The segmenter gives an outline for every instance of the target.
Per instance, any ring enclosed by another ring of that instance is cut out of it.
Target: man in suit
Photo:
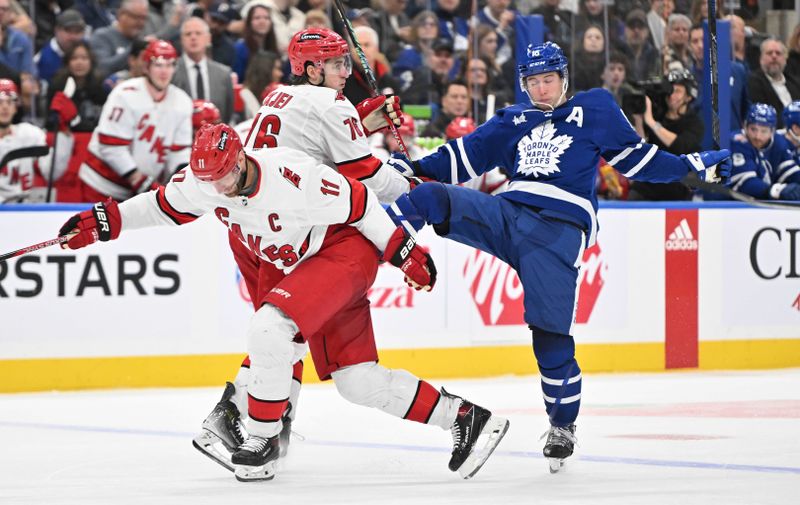
[[[783,108],[794,100],[800,99],[800,83],[791,76],[784,73],[787,63],[787,48],[782,41],[774,39],[768,39],[761,43],[760,69],[751,73],[748,82],[750,98],[753,103],[765,103],[774,107],[778,118],[777,128],[783,128],[782,112]]]
[[[233,86],[230,67],[214,61],[206,56],[211,43],[211,36],[209,27],[204,19],[196,17],[189,17],[181,26],[181,45],[184,53],[177,61],[176,70],[172,80],[173,84],[186,92],[193,99],[199,99],[211,101],[219,109],[222,121],[228,123],[232,120],[233,112]]]

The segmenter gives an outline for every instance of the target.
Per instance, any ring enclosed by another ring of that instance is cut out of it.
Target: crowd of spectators
[[[375,74],[381,92],[398,94],[404,103],[428,106],[432,114],[415,125],[424,137],[444,137],[448,124],[466,116],[481,124],[497,109],[513,103],[519,86],[514,55],[516,16],[540,13],[546,28],[545,39],[559,43],[569,58],[570,94],[599,86],[610,91],[639,133],[648,141],[676,154],[697,151],[705,129],[700,112],[703,101],[703,21],[707,15],[707,0],[618,0],[611,5],[597,0],[346,0],[347,16]],[[70,97],[79,112],[66,133],[75,135],[74,154],[79,157],[100,117],[111,89],[128,79],[144,75],[141,54],[149,41],[163,38],[180,52],[172,83],[194,99],[210,101],[218,108],[222,122],[236,123],[253,119],[264,95],[291,78],[286,51],[291,35],[306,27],[327,27],[344,32],[331,0],[109,0],[0,0],[0,77],[14,81],[19,91],[15,123],[26,122],[53,131],[61,122],[50,107],[54,96],[74,82]],[[746,1],[735,13],[720,8],[719,16],[731,22],[731,95],[730,122],[722,134],[741,130],[750,103],[761,102],[775,107],[780,129],[783,108],[800,97],[800,23],[785,42],[764,35],[753,28],[764,21],[757,2]],[[633,186],[630,198],[683,199],[693,196],[684,188],[645,188]],[[355,104],[371,95],[358,64],[345,89],[345,96]],[[57,186],[78,184],[69,167]],[[60,202],[75,199],[67,189],[55,194]]]

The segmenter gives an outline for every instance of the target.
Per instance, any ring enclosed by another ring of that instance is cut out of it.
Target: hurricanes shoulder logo
[[[529,135],[522,137],[517,146],[520,160],[518,172],[524,175],[545,176],[561,171],[558,166],[561,156],[570,146],[573,141],[572,137],[568,135],[556,135],[556,130],[552,122],[548,120],[534,128]]]

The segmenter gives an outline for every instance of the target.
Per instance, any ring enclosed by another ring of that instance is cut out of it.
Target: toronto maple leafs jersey
[[[192,137],[192,99],[182,90],[170,84],[163,99],[155,102],[147,89],[146,78],[127,79],[113,89],[104,105],[98,125],[91,137],[85,162],[80,166],[79,175],[82,181],[99,192],[122,201],[133,194],[125,177],[136,169],[160,182],[166,182],[178,167],[188,163]]]
[[[682,178],[690,168],[679,157],[663,151],[641,139],[627,120],[609,92],[600,88],[579,93],[552,111],[543,111],[526,104],[517,104],[498,111],[495,116],[467,136],[448,142],[435,153],[418,161],[420,174],[444,182],[453,183],[464,182],[496,167],[503,167],[509,175],[510,183],[501,197],[541,209],[543,213],[574,222],[587,230],[589,246],[595,242],[597,232],[595,176],[601,156],[625,176],[634,180],[657,182],[672,182]]]
[[[793,155],[793,147],[784,136],[775,134],[770,142],[762,149],[756,149],[747,139],[743,131],[733,135],[731,140],[732,162],[732,170],[728,185],[735,190],[763,200],[770,198],[770,189],[773,184],[800,183],[800,169]]]
[[[776,132],[776,134],[786,139],[788,145],[791,151],[796,164],[800,165],[800,145],[796,146],[791,142],[787,136],[788,135],[785,129],[781,129]]]
[[[178,225],[188,223],[205,214],[212,214],[255,254],[289,274],[297,265],[321,249],[329,225],[344,224],[354,227],[383,251],[396,228],[371,191],[359,182],[348,178],[299,151],[287,148],[244,150],[256,167],[257,177],[253,193],[248,196],[227,197],[214,192],[210,185],[198,182],[189,169],[183,169],[173,176],[167,185],[127,200],[119,205],[123,231],[157,225]]]
[[[245,147],[288,147],[300,150],[351,178],[362,181],[375,192],[380,201],[390,203],[409,189],[408,181],[399,173],[372,155],[371,149],[355,107],[340,93],[333,89],[321,86],[305,85],[279,86],[265,97],[248,133],[242,139]]]

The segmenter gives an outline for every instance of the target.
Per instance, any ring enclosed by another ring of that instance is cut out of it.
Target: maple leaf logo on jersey
[[[556,135],[556,130],[552,122],[548,120],[534,128],[528,136],[524,136],[518,143],[518,151],[520,160],[518,172],[524,175],[546,176],[560,171],[558,164],[561,156],[570,146],[573,140],[569,135]]]

